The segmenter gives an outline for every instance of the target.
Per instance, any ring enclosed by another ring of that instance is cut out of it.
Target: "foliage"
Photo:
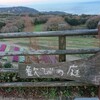
[[[18,28],[18,32],[21,32],[23,30],[24,26],[24,20],[20,19],[21,20],[16,21],[15,26],[19,27]]]
[[[44,27],[44,30],[49,31],[53,31],[62,30],[66,30],[71,28],[69,24],[64,21],[64,18],[57,16],[53,17],[51,17],[47,22]]]
[[[86,25],[88,29],[93,29],[97,28],[98,23],[100,20],[100,16],[97,16],[93,17],[87,20]]]
[[[5,69],[6,68],[11,68],[12,66],[13,65],[9,62],[8,62],[3,65]]]
[[[10,32],[18,32],[18,27],[16,26],[11,25],[13,24],[9,24],[5,26],[1,29],[2,34],[3,33]]]
[[[87,20],[87,18],[83,18],[79,17],[80,18],[72,17],[65,17],[65,21],[69,24],[73,26],[82,25],[80,24],[85,24],[86,20]]]
[[[39,17],[35,17],[34,20],[34,25],[43,24],[47,22],[48,18],[47,16],[37,16]]]
[[[21,19],[17,20],[13,21],[15,22],[10,22],[5,25],[5,26],[1,28],[1,32],[3,33],[10,32],[21,32],[23,30],[24,26],[24,21]]]
[[[13,25],[9,26],[6,26],[1,29],[2,34],[3,33],[10,32],[18,32],[18,28],[15,26],[11,26]]]
[[[5,18],[9,16],[13,16],[15,14],[5,13],[0,13],[0,18]]]
[[[6,25],[5,22],[0,22],[0,29],[4,26]]]

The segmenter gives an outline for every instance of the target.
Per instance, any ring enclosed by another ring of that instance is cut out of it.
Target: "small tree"
[[[64,21],[64,18],[56,16],[55,17],[51,17],[47,22],[44,27],[44,30],[49,31],[53,31],[62,30],[66,30],[71,28],[69,24]]]
[[[34,25],[43,24],[47,22],[48,18],[49,17],[45,15],[41,15],[43,16],[40,16],[33,18],[34,22]]]
[[[93,17],[87,20],[86,25],[88,29],[93,29],[97,28],[97,25],[100,20],[100,16],[97,16]]]
[[[5,26],[1,29],[2,34],[3,33],[10,32],[18,32],[18,27],[13,25],[14,24],[10,24]]]
[[[5,69],[6,68],[11,68],[12,66],[13,65],[9,62],[8,62],[3,65]]]
[[[3,22],[0,22],[0,30],[3,26],[7,25]]]
[[[73,26],[82,25],[80,24],[85,24],[87,20],[87,18],[83,18],[80,16],[75,17],[77,16],[73,17],[75,16],[71,17],[65,17],[65,21],[69,24]]]

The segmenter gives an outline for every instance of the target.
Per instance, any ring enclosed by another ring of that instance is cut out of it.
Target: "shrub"
[[[18,32],[21,32],[23,30],[24,26],[24,20],[20,19],[22,20],[15,21],[17,22],[14,24],[18,29]]]
[[[68,18],[70,17],[65,17],[65,21],[69,24],[73,26],[82,25],[80,24],[85,24],[87,20],[87,18],[83,18],[79,17],[80,18],[74,17],[72,17]]]
[[[42,24],[46,23],[48,19],[47,16],[39,16],[35,18],[34,19],[34,25]]]
[[[12,64],[8,62],[3,65],[5,69],[6,68],[11,68],[12,66]]]
[[[71,28],[69,24],[64,21],[64,18],[56,16],[55,17],[51,17],[47,22],[44,27],[44,30],[47,31],[53,31],[62,30],[66,30]]]
[[[10,22],[5,25],[5,26],[1,28],[1,32],[3,33],[12,32],[21,32],[23,30],[24,26],[24,20],[20,19],[19,20],[15,20],[15,21],[10,23]]]
[[[0,22],[0,30],[3,26],[7,25],[3,22]]]
[[[97,28],[97,25],[100,20],[100,16],[97,16],[93,17],[87,20],[86,25],[88,29],[93,29]]]
[[[8,25],[4,26],[1,30],[2,33],[11,32],[18,32],[18,27],[10,24],[11,25]]]
[[[65,21],[71,25],[74,26],[79,25],[79,21],[77,19],[73,18],[65,18]]]

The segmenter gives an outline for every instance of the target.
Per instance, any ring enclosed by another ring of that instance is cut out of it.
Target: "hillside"
[[[35,9],[26,7],[20,7],[22,6],[18,7],[6,7],[0,8],[0,13],[9,13],[20,14],[24,14],[26,13],[31,14],[29,13],[34,14],[38,14],[40,12]]]
[[[66,12],[56,11],[50,11],[46,12],[42,12],[43,14],[50,15],[67,15],[67,13]]]

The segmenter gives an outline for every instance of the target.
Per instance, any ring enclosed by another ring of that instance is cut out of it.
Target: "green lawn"
[[[98,47],[98,39],[91,37],[83,37],[76,36],[72,37],[66,37],[66,48],[89,48]],[[39,39],[38,37],[39,44],[42,45],[47,45],[48,47],[51,46],[56,46],[54,47],[58,46],[58,37],[40,37]]]
[[[44,24],[40,24],[35,26],[34,27],[34,31],[38,32],[42,31],[43,25]]]
[[[99,47],[99,42],[98,44],[99,40],[98,39],[91,37],[84,37],[75,36],[71,37],[66,37],[66,49],[73,48],[90,48]],[[37,39],[37,44],[42,47],[42,46],[45,47],[49,47],[47,48],[52,47],[54,49],[58,49],[58,42],[59,44],[58,39],[59,41],[58,37],[37,37],[36,41]],[[14,41],[16,44],[27,47],[28,46],[29,48],[30,39],[29,38],[25,39],[27,38],[23,39],[14,39],[10,41]],[[2,40],[2,42],[6,42],[10,40],[4,40],[6,41]],[[45,48],[40,48],[43,49]],[[33,37],[32,39],[34,39]]]

